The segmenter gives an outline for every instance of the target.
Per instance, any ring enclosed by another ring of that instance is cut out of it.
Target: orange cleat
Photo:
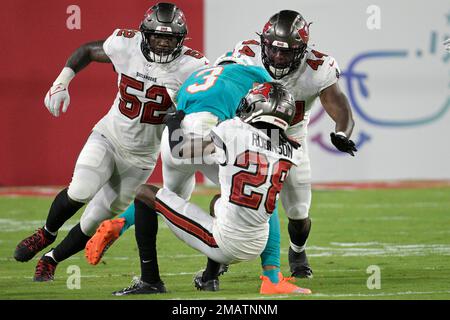
[[[125,218],[120,218],[116,219],[103,221],[97,229],[94,235],[87,243],[85,249],[85,256],[89,264],[93,265],[97,265],[100,261],[103,255],[114,242],[116,240],[119,238],[121,229],[122,229],[125,223]]]
[[[310,289],[304,288],[299,287],[289,282],[293,278],[284,278],[280,271],[279,276],[279,282],[275,284],[269,278],[265,276],[259,276],[262,281],[260,290],[260,294],[270,295],[273,294],[310,294],[312,293]]]

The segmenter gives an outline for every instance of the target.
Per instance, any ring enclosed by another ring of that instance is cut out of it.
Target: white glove
[[[446,46],[447,47],[445,47],[448,52],[450,52],[450,38],[446,40],[445,40],[443,44]]]
[[[60,109],[62,104],[62,112],[66,112],[68,108],[70,101],[70,97],[68,92],[68,88],[61,84],[56,84],[58,85],[53,85],[47,93],[44,100],[45,105],[49,111],[53,116],[58,117],[60,113]]]
[[[60,109],[64,114],[67,110],[70,102],[70,98],[68,90],[68,86],[70,82],[75,75],[75,72],[71,68],[65,67],[61,73],[55,81],[50,89],[45,96],[44,103],[46,107],[53,116],[58,117],[60,114]]]

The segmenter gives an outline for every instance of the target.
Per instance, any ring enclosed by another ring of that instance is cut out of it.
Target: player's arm
[[[173,157],[181,159],[191,159],[202,155],[204,150],[212,147],[213,143],[209,137],[205,138],[192,138],[183,134],[183,130],[181,128],[181,123],[184,118],[185,114],[183,111],[179,110],[173,114],[167,115],[164,121],[168,129],[169,143],[171,151]]]
[[[353,157],[355,152],[357,150],[353,141],[349,139],[352,133],[354,125],[354,122],[350,106],[347,98],[343,92],[340,89],[337,83],[335,83],[321,91],[320,96],[321,103],[328,114],[334,121],[336,123],[335,127],[335,131],[330,134],[332,142],[339,151],[350,153]]]
[[[87,43],[76,49],[71,55],[67,61],[65,67],[70,68],[75,74],[84,68],[90,63],[94,61],[94,62],[107,63],[111,63],[109,56],[104,52],[103,46],[104,40]]]
[[[110,59],[103,49],[104,40],[86,43],[75,50],[68,59],[63,69],[60,74],[54,82],[52,86],[45,96],[44,103],[47,108],[55,117],[59,117],[61,106],[63,112],[66,112],[70,101],[70,97],[68,91],[69,82],[76,76],[74,75],[84,68],[93,61],[104,63],[111,63]]]

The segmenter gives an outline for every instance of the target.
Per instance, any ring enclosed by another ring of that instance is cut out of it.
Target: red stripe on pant
[[[179,228],[192,235],[200,240],[204,243],[211,247],[218,247],[218,246],[212,234],[194,221],[184,216],[179,214],[158,199],[157,198],[155,210],[160,213],[166,218],[173,224]]]

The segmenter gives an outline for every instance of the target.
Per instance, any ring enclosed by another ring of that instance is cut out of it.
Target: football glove
[[[57,84],[52,86],[45,96],[44,103],[47,108],[52,115],[56,117],[59,117],[61,106],[62,108],[62,112],[66,113],[70,101],[70,97],[68,92],[68,88],[62,84]]]
[[[357,150],[354,142],[346,137],[345,134],[341,133],[336,133],[332,132],[330,133],[331,141],[333,144],[339,151],[348,153],[353,156],[354,156],[354,152],[358,151]]]

